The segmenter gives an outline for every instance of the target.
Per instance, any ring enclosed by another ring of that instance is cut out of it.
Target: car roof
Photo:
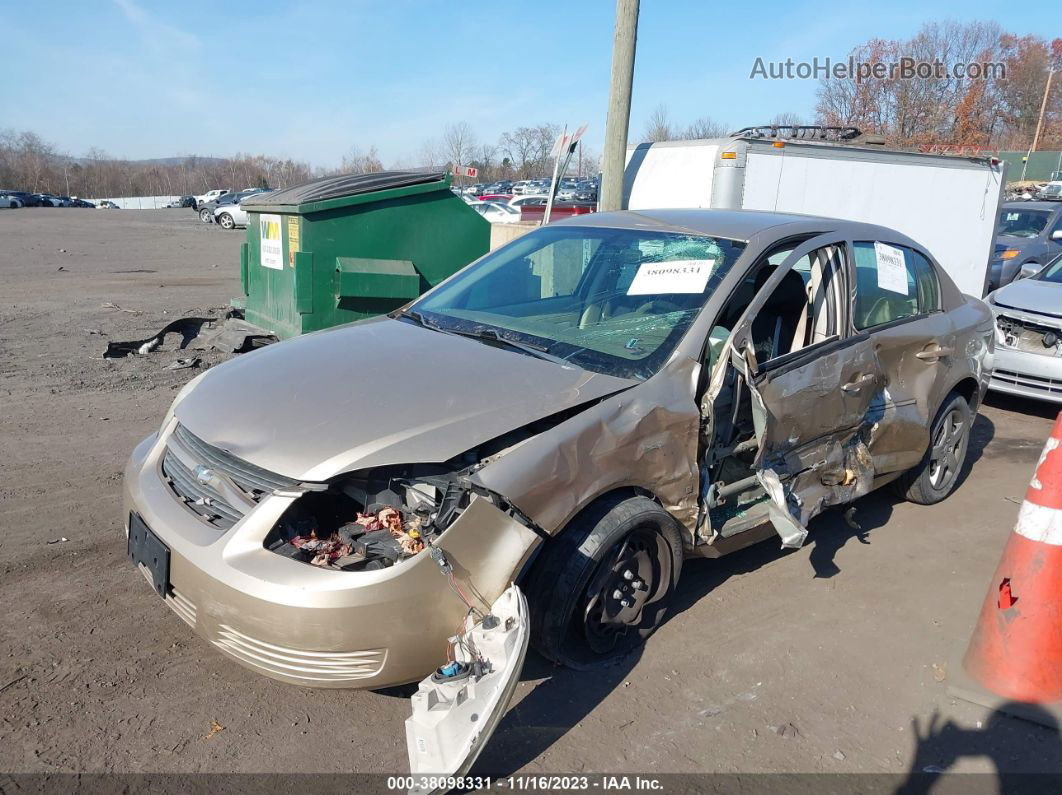
[[[748,241],[761,234],[770,231],[769,238],[774,239],[796,235],[813,235],[834,233],[856,240],[884,240],[926,251],[918,242],[892,228],[869,223],[811,215],[745,210],[699,209],[656,209],[650,210],[597,212],[570,217],[550,224],[559,226],[606,227],[625,229],[645,229],[686,234],[693,233],[733,240]]]
[[[1005,202],[1001,207],[1010,210],[1028,209],[1046,211],[1053,211],[1062,208],[1062,203],[1055,201],[1014,201],[1010,202]]]
[[[747,240],[759,233],[773,227],[791,224],[799,224],[829,231],[849,222],[806,215],[743,210],[699,209],[652,209],[648,210],[600,212],[558,222],[568,224],[636,229],[648,226],[667,227],[677,231],[691,231],[710,236],[739,240]]]

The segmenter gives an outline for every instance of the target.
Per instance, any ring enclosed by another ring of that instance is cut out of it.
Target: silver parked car
[[[159,431],[138,444],[126,469],[124,514],[130,556],[168,606],[219,651],[263,674],[296,684],[329,687],[376,687],[418,680],[449,658],[438,677],[519,676],[519,632],[525,593],[531,640],[547,658],[582,668],[626,654],[663,622],[686,556],[717,557],[775,535],[788,547],[802,545],[810,518],[890,482],[911,501],[926,504],[945,499],[958,484],[975,412],[987,385],[993,316],[980,300],[963,296],[929,253],[907,237],[885,227],[809,216],[718,210],[649,210],[582,215],[540,228],[490,253],[398,312],[268,346],[206,371],[179,392]],[[454,633],[473,615],[505,651],[478,670]]]
[[[994,365],[990,386],[991,390],[1062,403],[1062,254],[1032,275],[1018,280],[990,294],[986,299],[995,316],[996,328],[996,347]]]

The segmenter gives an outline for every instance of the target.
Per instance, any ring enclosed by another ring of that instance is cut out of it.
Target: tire
[[[222,213],[217,220],[218,224],[225,230],[231,230],[235,228],[235,224],[231,215],[227,213]]]
[[[616,496],[597,501],[582,513],[556,538],[547,542],[528,579],[532,645],[549,660],[577,669],[588,669],[612,663],[629,654],[662,624],[680,574],[683,552],[679,526],[675,519],[656,503],[643,496]],[[622,592],[626,606],[615,595]]]
[[[209,208],[204,207],[198,211],[198,214],[201,222],[206,223],[213,223],[213,216]]]
[[[920,463],[895,481],[896,492],[902,497],[917,504],[928,505],[940,502],[950,495],[958,485],[968,450],[973,417],[968,401],[960,394],[953,392],[946,397],[937,413],[930,431],[930,445]]]

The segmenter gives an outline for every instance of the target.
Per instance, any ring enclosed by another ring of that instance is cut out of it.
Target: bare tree
[[[471,126],[466,122],[460,122],[455,124],[450,124],[445,127],[442,140],[443,150],[452,167],[469,164],[473,155],[473,151],[477,146],[476,136]]]
[[[437,139],[429,139],[422,144],[419,154],[419,158],[423,166],[433,170],[446,164],[446,159],[441,146]]]
[[[600,154],[585,146],[583,141],[580,140],[576,156],[573,161],[576,167],[577,176],[585,177],[597,175],[600,170]]]
[[[647,122],[643,136],[646,141],[656,142],[673,140],[677,137],[669,118],[669,112],[666,104],[659,104],[652,111]]]
[[[775,115],[768,123],[773,126],[804,126],[806,123],[800,115],[794,112],[784,112]]]
[[[521,127],[509,132],[503,133],[499,142],[499,148],[516,178],[522,179],[543,176],[549,172],[549,155],[560,132],[559,124],[542,124],[534,127]]]
[[[927,23],[910,40],[898,41],[871,39],[851,51],[856,61],[867,63],[940,63],[943,69],[917,79],[896,79],[891,75],[848,80],[828,79],[820,82],[816,109],[819,123],[852,125],[883,135],[889,144],[907,146],[961,145],[990,148],[1024,147],[1029,145],[1043,99],[1049,67],[1057,50],[1062,59],[1062,39],[1049,42],[1038,36],[1018,37],[1004,33],[995,22],[959,23]],[[1062,86],[1049,97],[1045,117],[1046,146],[1062,144]],[[955,65],[964,65],[966,74],[956,74]],[[997,68],[1002,63],[1005,73]]]
[[[343,158],[341,169],[344,173],[359,174],[377,173],[384,170],[383,165],[379,157],[377,149],[373,144],[364,154],[356,144]]]
[[[728,132],[727,125],[717,121],[707,116],[702,116],[690,123],[677,137],[684,139],[689,139],[694,140],[724,137]]]

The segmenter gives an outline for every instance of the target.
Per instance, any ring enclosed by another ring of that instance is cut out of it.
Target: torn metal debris
[[[179,348],[184,350],[198,336],[202,327],[213,321],[209,318],[191,317],[177,319],[168,324],[153,336],[145,339],[130,341],[121,341],[109,342],[103,356],[105,358],[120,358],[132,355],[145,355],[157,349],[161,346],[167,335],[174,333],[180,334],[182,338]]]
[[[190,357],[188,358],[179,358],[166,367],[166,369],[173,370],[197,368],[201,363],[201,359],[198,357]]]
[[[225,353],[242,353],[277,341],[276,336],[245,321],[237,310],[230,310],[223,318],[186,317],[175,320],[165,326],[154,336],[141,340],[109,342],[103,356],[107,358],[120,358],[132,355],[146,355],[159,349],[163,344],[167,335],[177,333],[181,335],[180,350],[215,350]]]

